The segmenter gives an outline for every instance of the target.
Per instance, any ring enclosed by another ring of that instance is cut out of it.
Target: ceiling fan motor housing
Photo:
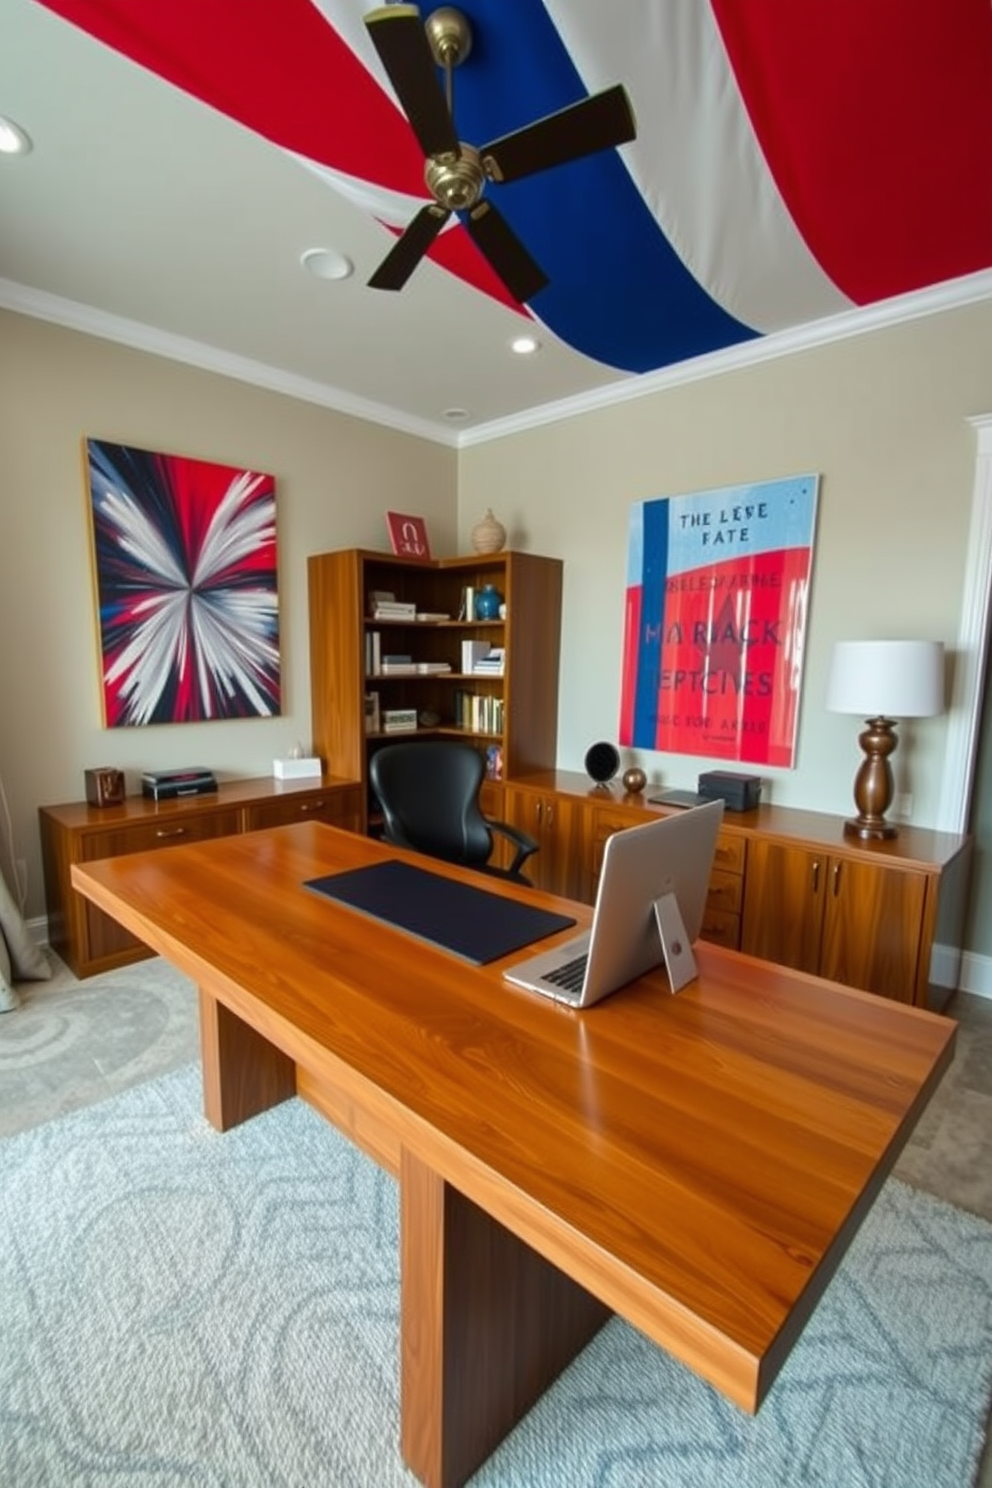
[[[460,144],[460,155],[446,154],[428,158],[425,167],[425,182],[429,191],[440,205],[451,211],[470,210],[480,198],[485,182],[485,176],[480,160],[479,152],[470,145]]]

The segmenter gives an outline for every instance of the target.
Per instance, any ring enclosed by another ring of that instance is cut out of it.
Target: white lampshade
[[[885,717],[895,719],[933,716],[942,712],[944,705],[944,648],[941,642],[907,640],[886,641],[843,641],[835,644],[826,702],[829,711],[853,714],[866,718]]]

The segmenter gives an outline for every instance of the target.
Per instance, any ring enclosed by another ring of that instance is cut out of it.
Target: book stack
[[[493,647],[487,649],[486,653],[478,658],[472,666],[472,673],[478,675],[492,675],[499,676],[503,675],[505,655],[503,647]]]
[[[417,611],[415,617],[418,622],[442,622],[450,620],[450,614],[446,612]]]
[[[448,673],[452,670],[450,664],[445,662],[418,662],[415,668],[418,674],[437,674]]]
[[[383,654],[379,670],[382,675],[415,674],[418,668],[414,663],[411,655],[399,653]]]
[[[416,619],[416,605],[411,602],[403,602],[391,599],[376,601],[371,610],[371,618],[377,621],[404,621]]]

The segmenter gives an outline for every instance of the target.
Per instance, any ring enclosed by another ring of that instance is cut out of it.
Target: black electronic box
[[[702,772],[698,778],[698,794],[706,801],[722,799],[727,810],[741,812],[750,810],[758,806],[761,793],[761,778],[754,775],[723,771]]]
[[[158,801],[217,792],[217,783],[212,772],[204,768],[192,767],[188,768],[144,773],[142,777],[142,795]]]

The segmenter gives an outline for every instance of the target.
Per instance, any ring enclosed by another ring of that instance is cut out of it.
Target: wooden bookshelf
[[[562,573],[561,560],[517,552],[426,561],[366,550],[350,549],[311,556],[308,562],[312,728],[313,745],[329,772],[360,781],[367,801],[369,760],[375,749],[402,737],[464,738],[483,751],[500,750],[501,778],[487,782],[486,809],[500,815],[502,780],[553,766],[556,752]],[[503,673],[480,675],[461,671],[462,643],[469,640],[504,649]],[[505,619],[479,620],[463,613],[465,590],[481,591],[488,583],[498,590],[506,606]],[[372,634],[378,634],[378,656],[409,655],[415,664],[450,666],[446,672],[374,672],[371,654]],[[374,619],[369,607],[374,591],[392,594],[399,604],[414,605],[414,613],[446,619]],[[391,733],[382,726],[387,712],[412,711],[418,722],[411,732]],[[366,694],[378,693],[380,730],[366,728]],[[475,723],[458,708],[461,697],[480,698]]]

